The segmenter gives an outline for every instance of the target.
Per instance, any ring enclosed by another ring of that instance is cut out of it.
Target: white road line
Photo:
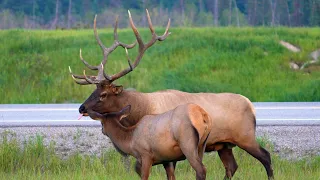
[[[7,123],[20,123],[31,122],[35,122],[39,123],[44,122],[94,122],[97,120],[78,120],[74,119],[76,120],[43,120],[39,121],[35,120],[14,120],[4,121],[0,121],[0,122],[4,123],[2,122]],[[98,120],[97,121],[98,123]]]
[[[79,120],[75,119],[73,120],[40,120],[42,121],[34,120],[18,120],[0,121],[0,122],[9,123],[17,123],[34,122],[40,123],[43,122],[97,122],[99,121],[90,119],[86,120]],[[320,118],[258,118],[257,121],[287,121],[289,120],[294,121],[320,121]]]
[[[78,109],[76,108],[64,108],[66,109],[58,108],[40,108],[42,109],[38,108],[26,108],[24,109],[20,108],[18,109],[11,108],[7,109],[0,109],[0,112],[17,112],[32,111],[78,111]]]
[[[270,119],[266,118],[267,119],[262,118],[258,118],[257,121],[320,121],[320,118],[280,118],[282,119],[278,118],[271,118],[273,119],[269,118]]]
[[[305,107],[255,107],[255,109],[264,110],[300,110],[315,109],[319,109],[320,111],[320,107],[315,106],[311,107],[313,106],[309,106]]]
[[[34,112],[41,111],[74,111],[78,111],[78,108],[3,108],[5,109],[0,109],[0,112],[15,112],[36,111]],[[256,110],[308,110],[313,109],[317,110],[319,109],[320,111],[320,106],[307,106],[305,107],[255,107]]]

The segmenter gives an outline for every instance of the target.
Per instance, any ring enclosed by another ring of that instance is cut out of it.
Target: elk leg
[[[202,162],[201,161],[199,156],[198,155],[198,151],[196,149],[192,150],[189,149],[190,152],[183,151],[187,159],[192,167],[196,172],[196,180],[205,180],[206,178],[206,169]]]
[[[141,175],[141,180],[148,180],[149,174],[150,176],[150,172],[152,165],[152,163],[151,158],[150,158],[144,157],[146,158],[142,158]]]
[[[272,169],[270,153],[266,150],[260,146],[256,140],[253,141],[255,142],[249,143],[248,144],[241,146],[243,145],[238,146],[247,152],[261,162],[265,168],[267,173],[268,177],[269,180],[274,178],[273,175],[273,169]]]
[[[230,150],[228,147],[225,147],[219,150],[218,151],[219,156],[225,168],[226,172],[226,174],[224,178],[225,180],[227,179],[231,179],[234,174],[236,171],[238,167],[237,163],[236,162],[231,148]]]
[[[165,163],[163,165],[166,171],[167,177],[168,180],[173,180],[177,179],[175,177],[174,170],[175,172],[176,161],[173,162]]]
[[[180,146],[181,150],[186,157],[192,167],[196,172],[196,179],[199,180],[205,180],[206,178],[206,169],[201,160],[199,156],[199,145],[198,146],[199,141],[198,134],[197,134],[195,129],[193,129],[194,134],[192,137],[184,136],[180,139]],[[203,150],[200,150],[201,151],[203,152]]]
[[[141,177],[141,163],[137,160],[135,164],[135,170],[137,174]]]

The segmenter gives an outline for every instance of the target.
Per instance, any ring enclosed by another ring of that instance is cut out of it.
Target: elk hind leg
[[[199,180],[205,180],[206,178],[206,169],[201,160],[198,154],[198,153],[197,149],[190,150],[189,148],[189,150],[182,152],[185,154],[186,158],[189,162],[192,167],[196,172],[196,179]]]
[[[237,163],[236,162],[231,148],[229,148],[226,146],[225,145],[222,149],[218,150],[218,153],[221,160],[225,168],[226,172],[224,179],[231,179],[236,171],[238,167]]]
[[[261,147],[255,139],[254,139],[252,143],[247,143],[244,145],[237,145],[241,148],[247,152],[261,162],[265,168],[268,176],[268,179],[273,179],[273,171],[271,163],[271,157],[269,152],[265,149]]]
[[[206,169],[202,162],[201,157],[199,157],[199,139],[198,133],[195,128],[191,128],[193,129],[192,134],[193,132],[192,136],[185,136],[181,137],[180,142],[180,147],[183,153],[186,157],[192,167],[196,172],[196,179],[199,180],[205,180],[206,178]],[[200,150],[201,151],[203,152],[203,150]]]

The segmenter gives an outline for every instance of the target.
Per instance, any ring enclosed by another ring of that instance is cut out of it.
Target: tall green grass
[[[138,67],[132,72],[116,82],[127,88],[131,87],[143,92],[151,92],[166,89],[177,89],[189,92],[230,92],[243,94],[253,101],[320,101],[320,66],[311,67],[306,71],[294,71],[289,68],[289,61],[306,62],[310,52],[320,47],[320,32],[318,28],[227,28],[174,28],[170,30],[172,34],[163,42],[158,42],[146,52]],[[95,86],[81,86],[74,83],[68,72],[69,65],[76,74],[81,74],[85,68],[79,59],[79,49],[82,48],[83,56],[88,62],[94,65],[98,65],[102,59],[102,53],[95,40],[92,30],[45,31],[41,30],[5,30],[0,32],[0,47],[1,51],[0,62],[0,92],[2,96],[0,103],[48,103],[83,102],[85,98],[91,94]],[[110,55],[107,65],[107,72],[111,74],[128,67],[124,49],[119,48]],[[131,43],[136,39],[130,29],[119,30],[119,38],[122,42]],[[99,30],[100,37],[107,47],[113,42],[112,29]],[[281,39],[298,46],[302,49],[302,53],[292,53],[278,44]],[[150,40],[150,33],[148,29],[141,29],[142,38],[146,41]],[[137,56],[137,47],[128,51],[132,60]],[[162,33],[164,29],[157,28],[158,34]],[[87,70],[87,74],[93,74],[97,73]]]
[[[104,152],[100,157],[94,155],[90,156],[84,156],[76,154],[63,159],[57,156],[53,145],[54,141],[48,148],[44,145],[42,136],[37,136],[32,139],[26,140],[22,147],[15,139],[10,139],[4,134],[2,134],[0,145],[0,179],[56,179],[129,179],[140,179],[133,170],[133,157],[131,167],[128,172],[124,166],[123,160],[119,153],[113,150]],[[275,175],[275,179],[280,180],[302,180],[317,180],[320,176],[320,157],[316,157],[295,161],[290,161],[282,159],[273,154],[272,157],[273,167]],[[234,148],[235,157],[238,163],[239,167],[233,179],[244,179],[248,180],[267,179],[266,173],[261,163],[238,148]],[[204,159],[204,163],[207,169],[207,175],[208,179],[223,179],[225,173],[223,166],[216,153],[210,153],[205,155]],[[178,163],[176,170],[176,175],[177,179],[195,179],[195,173],[186,160]],[[160,165],[152,168],[151,179],[165,179],[166,176],[163,167]],[[266,140],[261,140],[261,144],[271,151],[272,147]]]

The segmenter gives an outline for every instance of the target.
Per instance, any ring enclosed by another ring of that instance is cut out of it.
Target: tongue
[[[83,114],[80,114],[78,118],[79,121],[83,116]]]

